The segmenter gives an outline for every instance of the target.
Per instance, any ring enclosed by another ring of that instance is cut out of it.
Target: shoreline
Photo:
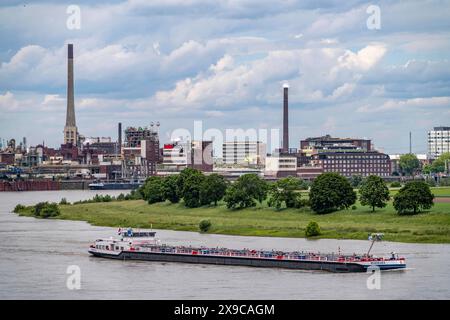
[[[221,203],[218,207],[211,206],[192,209],[186,208],[181,204],[160,203],[149,205],[143,200],[119,201],[60,205],[61,215],[50,219],[85,221],[93,226],[112,227],[128,227],[148,229],[152,228],[166,230],[200,232],[198,225],[201,220],[211,220],[212,226],[207,234],[239,236],[276,237],[289,238],[305,238],[305,227],[311,221],[316,221],[322,229],[321,235],[306,239],[330,239],[367,240],[367,234],[374,232],[380,232],[385,234],[384,240],[392,242],[427,244],[450,244],[450,203],[436,203],[432,210],[413,216],[399,216],[393,212],[391,202],[385,209],[378,209],[373,214],[368,207],[361,207],[358,203],[358,209],[354,210],[349,209],[323,215],[314,214],[310,210],[288,209],[277,210],[259,205],[254,208],[239,210],[228,210]],[[34,217],[29,207],[17,214],[21,216]]]

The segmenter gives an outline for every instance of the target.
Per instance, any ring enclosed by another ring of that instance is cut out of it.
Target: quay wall
[[[80,180],[62,180],[58,181],[50,180],[20,180],[16,181],[0,181],[0,192],[21,191],[41,191],[64,190],[85,190],[89,189],[89,184],[92,181]]]
[[[56,190],[60,190],[60,181],[44,180],[24,180],[22,181],[0,181],[0,192],[3,191],[35,191]]]

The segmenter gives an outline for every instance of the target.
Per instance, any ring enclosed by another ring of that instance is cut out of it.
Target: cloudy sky
[[[74,43],[76,116],[79,132],[87,136],[112,136],[115,140],[117,122],[121,121],[124,126],[146,126],[152,121],[161,121],[161,140],[168,140],[173,129],[182,128],[192,129],[194,120],[203,120],[203,129],[252,128],[279,128],[282,120],[282,86],[286,81],[290,87],[290,147],[298,147],[300,139],[323,134],[371,138],[378,149],[388,153],[405,153],[409,147],[409,131],[413,131],[413,152],[426,153],[426,132],[434,126],[450,124],[450,1],[366,1],[310,0],[162,0],[94,1],[81,0],[63,1],[24,1],[2,0],[0,7],[0,139],[27,137],[31,145],[43,142],[55,147],[62,142],[66,103],[67,43]],[[67,20],[74,16],[66,10],[72,3],[81,9],[80,29],[67,28]],[[367,20],[374,22],[369,5],[377,5],[380,9],[380,29],[368,28]]]

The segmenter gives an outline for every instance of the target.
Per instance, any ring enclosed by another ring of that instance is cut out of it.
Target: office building
[[[441,127],[435,127],[430,131],[428,133],[428,154],[431,159],[435,159],[444,153],[450,152],[450,127],[439,126]]]

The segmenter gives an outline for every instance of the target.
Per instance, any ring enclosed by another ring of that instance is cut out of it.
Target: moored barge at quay
[[[320,270],[334,272],[365,272],[370,268],[384,270],[407,268],[405,258],[393,253],[388,257],[375,257],[369,253],[374,242],[381,239],[381,235],[374,235],[369,251],[365,254],[359,255],[347,255],[332,253],[328,254],[299,251],[287,252],[245,249],[241,250],[222,248],[193,247],[189,246],[174,246],[163,244],[156,237],[156,232],[142,231],[135,232],[130,228],[123,231],[119,229],[119,238],[98,239],[89,249],[89,253],[97,257],[125,260],[138,260],[203,264],[280,268],[306,270]]]

